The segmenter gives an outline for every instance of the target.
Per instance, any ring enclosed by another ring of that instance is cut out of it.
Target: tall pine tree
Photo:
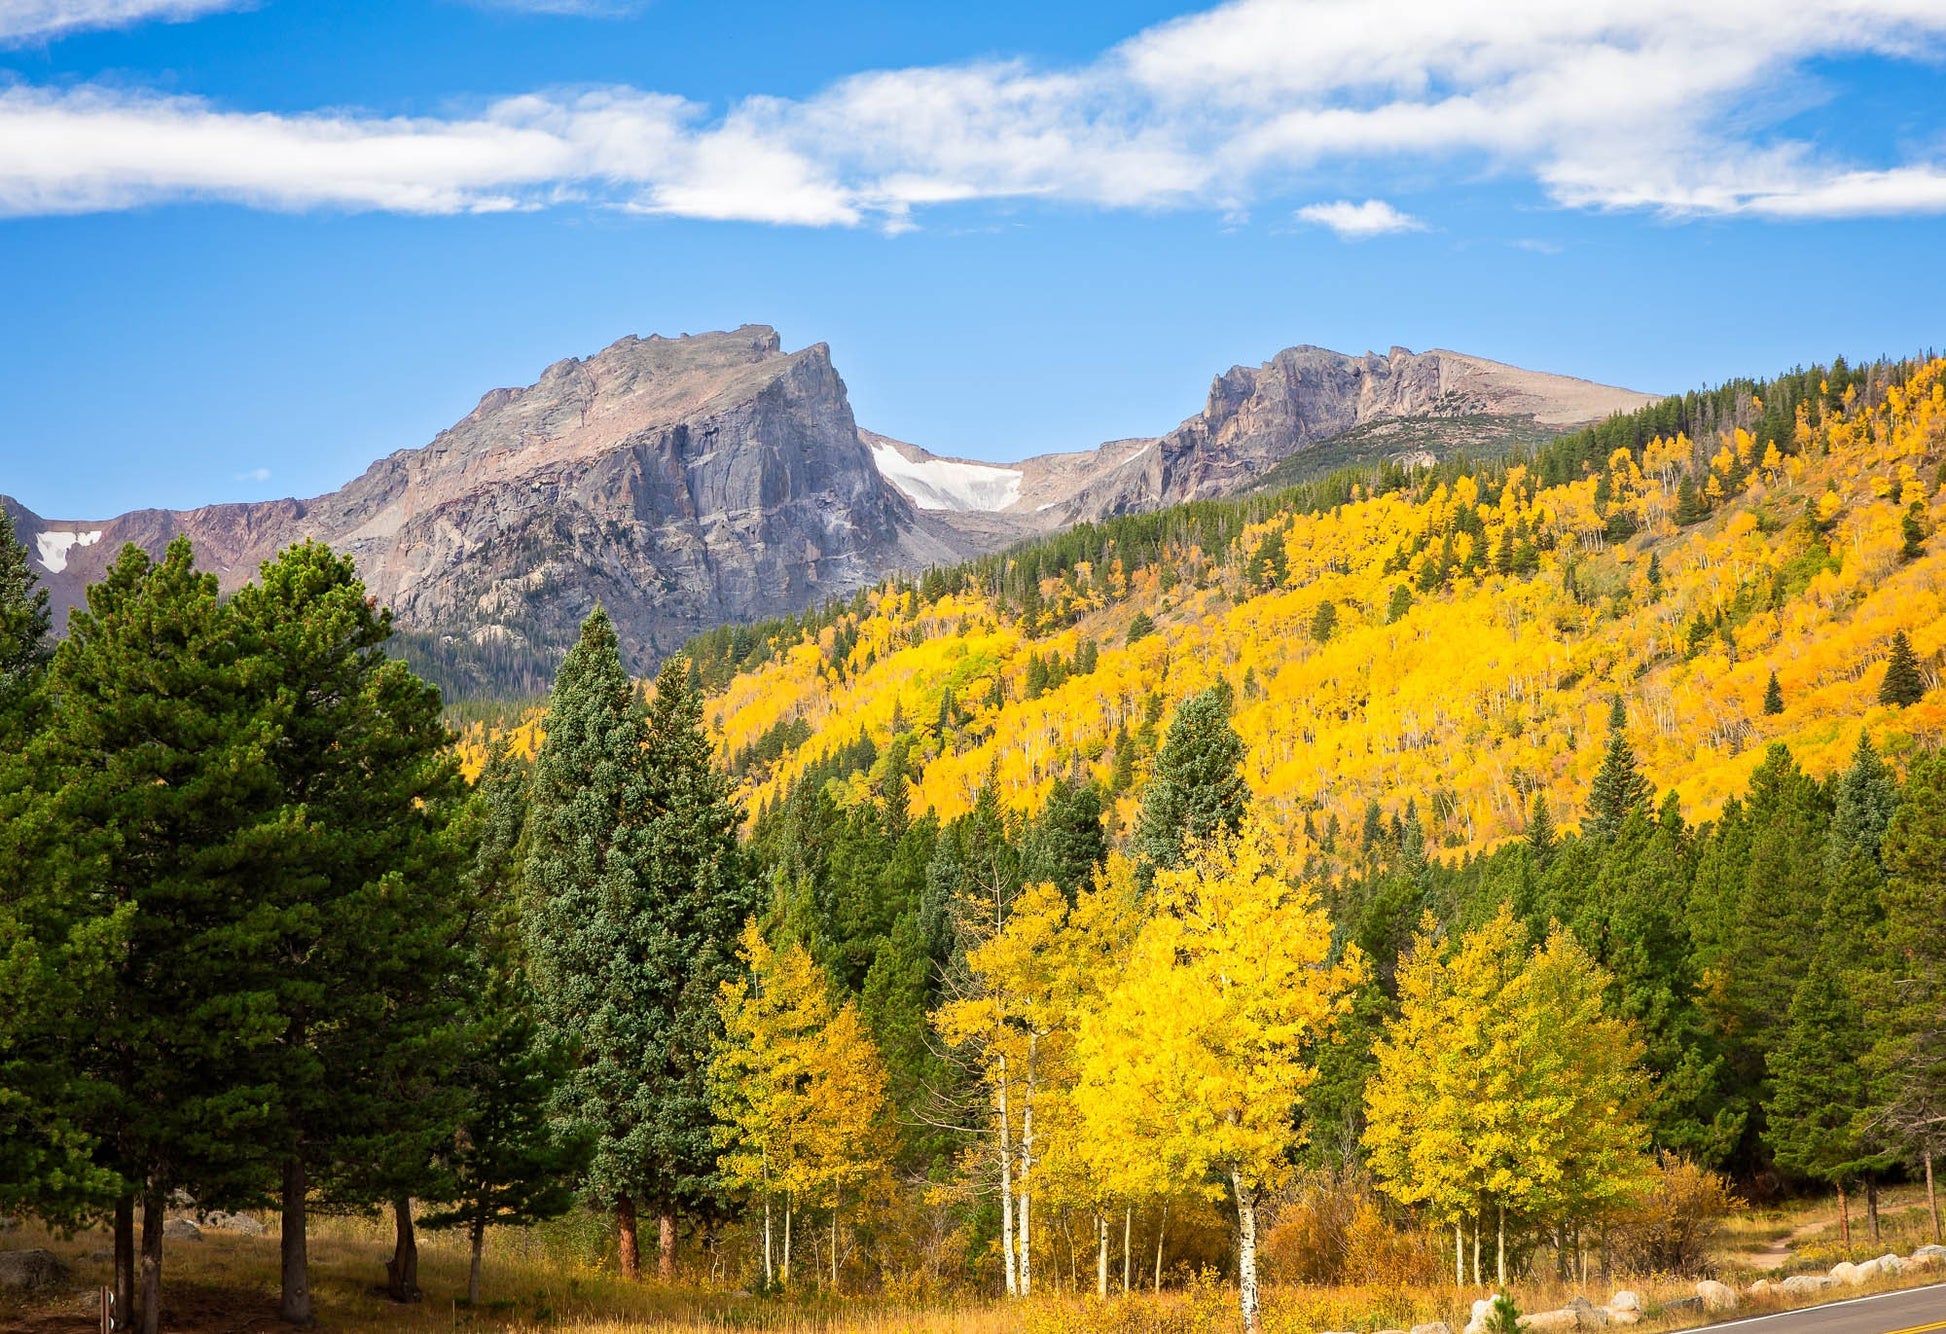
[[[1626,710],[1618,695],[1612,703],[1609,724],[1609,737],[1603,761],[1590,790],[1587,836],[1599,840],[1611,840],[1619,834],[1631,814],[1646,813],[1651,795],[1650,786],[1637,770],[1635,757],[1626,735]]]
[[[1241,829],[1249,793],[1242,774],[1244,744],[1230,722],[1228,694],[1215,686],[1183,702],[1172,721],[1144,796],[1135,834],[1135,847],[1149,871],[1178,866],[1187,841],[1206,839],[1218,831],[1234,833]]]
[[[1878,697],[1880,703],[1904,708],[1919,702],[1927,691],[1919,669],[1918,662],[1905,630],[1898,630],[1894,635]]]

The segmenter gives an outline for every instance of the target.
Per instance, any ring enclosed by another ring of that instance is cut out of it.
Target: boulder
[[[1454,1334],[1449,1325],[1443,1321],[1414,1326],[1408,1334]]]
[[[253,1215],[218,1211],[207,1215],[202,1221],[204,1227],[253,1237],[266,1235],[268,1229],[262,1221]]]
[[[163,1228],[164,1239],[181,1240],[201,1240],[203,1236],[202,1228],[191,1219],[178,1217],[166,1221]]]
[[[1913,1259],[1924,1258],[1934,1260],[1946,1260],[1946,1246],[1934,1244],[1930,1244],[1919,1247],[1913,1254]]]
[[[0,1290],[13,1291],[29,1291],[57,1285],[67,1278],[66,1266],[50,1251],[43,1249],[0,1252]]]
[[[1854,1286],[1863,1285],[1879,1277],[1882,1272],[1876,1259],[1854,1264],[1848,1281]]]
[[[18,1219],[8,1215],[0,1215],[0,1233],[8,1233],[18,1230],[21,1225]]]
[[[1607,1305],[1610,1311],[1623,1311],[1640,1312],[1642,1304],[1639,1294],[1631,1290],[1617,1290],[1611,1297]]]
[[[1594,1305],[1583,1296],[1575,1296],[1564,1309],[1571,1311],[1575,1314],[1578,1327],[1584,1329],[1604,1329],[1610,1324],[1610,1317],[1607,1311]]]
[[[1661,1315],[1665,1318],[1686,1318],[1704,1314],[1707,1308],[1702,1297],[1685,1297],[1671,1300],[1662,1304]]]
[[[1486,1298],[1476,1299],[1471,1306],[1469,1320],[1462,1334],[1481,1334],[1498,1294],[1491,1294]]]
[[[1774,1286],[1769,1279],[1758,1279],[1749,1285],[1746,1291],[1749,1296],[1760,1299],[1769,1296]]]
[[[1860,1266],[1845,1260],[1832,1267],[1828,1272],[1828,1276],[1833,1282],[1852,1284],[1864,1281],[1857,1277]]]
[[[1565,1308],[1556,1310],[1530,1313],[1519,1317],[1518,1322],[1520,1328],[1535,1331],[1551,1331],[1572,1330],[1580,1327],[1579,1315],[1574,1309]]]
[[[1631,1325],[1640,1321],[1643,1316],[1639,1310],[1615,1310],[1603,1307],[1607,1311],[1609,1322],[1614,1325]]]
[[[1778,1286],[1781,1291],[1793,1297],[1811,1295],[1815,1294],[1833,1281],[1829,1278],[1819,1275],[1802,1274],[1791,1276],[1783,1280]]]
[[[1696,1294],[1702,1301],[1706,1309],[1713,1312],[1731,1310],[1737,1306],[1737,1295],[1731,1287],[1719,1281],[1705,1279],[1696,1284]]]
[[[1876,1265],[1880,1275],[1888,1277],[1897,1277],[1902,1273],[1903,1262],[1897,1254],[1888,1253],[1871,1262]]]

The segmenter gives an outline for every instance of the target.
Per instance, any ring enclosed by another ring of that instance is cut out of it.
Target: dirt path
[[[1797,1243],[1824,1230],[1831,1225],[1831,1220],[1816,1220],[1804,1224],[1758,1249],[1733,1253],[1723,1257],[1733,1266],[1755,1270],[1772,1271],[1781,1268],[1790,1261]]]

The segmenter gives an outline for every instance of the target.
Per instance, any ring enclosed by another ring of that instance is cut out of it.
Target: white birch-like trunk
[[[839,1292],[839,1207],[834,1203],[832,1214],[831,1235],[831,1286],[834,1296]]]
[[[1122,1293],[1126,1296],[1130,1291],[1130,1264],[1132,1237],[1132,1203],[1125,1206],[1124,1232],[1122,1246],[1122,1268],[1121,1281]]]
[[[1456,1219],[1455,1224],[1455,1243],[1456,1287],[1461,1288],[1465,1287],[1465,1263],[1463,1230],[1461,1222]]]
[[[1501,1205],[1498,1209],[1496,1263],[1497,1284],[1503,1291],[1506,1284],[1505,1206]]]
[[[767,1192],[764,1201],[764,1269],[766,1289],[773,1287],[775,1283],[775,1276],[773,1260],[772,1200]]]
[[[1941,1216],[1936,1189],[1934,1171],[1934,1156],[1930,1147],[1924,1154],[1924,1165],[1933,1244],[1941,1244]]]
[[[1168,1205],[1166,1199],[1162,1206],[1158,1229],[1153,1288],[1154,1292],[1159,1294],[1163,1267]]]
[[[1103,1300],[1108,1297],[1109,1264],[1109,1246],[1108,1221],[1105,1213],[1097,1211],[1096,1216],[1096,1226],[1098,1246],[1097,1263],[1097,1296]]]
[[[792,1228],[794,1211],[792,1197],[787,1192],[785,1199],[783,1248],[781,1273],[784,1284],[788,1285],[791,1278],[793,1232]]]
[[[1239,1307],[1245,1334],[1257,1334],[1260,1329],[1260,1302],[1256,1258],[1256,1198],[1254,1189],[1246,1185],[1239,1174],[1232,1172],[1232,1181],[1238,1212],[1238,1253]]]
[[[1020,1253],[1018,1264],[1020,1295],[1026,1297],[1032,1295],[1031,1214],[1032,1196],[1031,1189],[1032,1169],[1035,1162],[1033,1150],[1034,1142],[1033,1117],[1036,1074],[1037,1037],[1029,1033],[1028,1062],[1023,1093],[1022,1125],[1017,1217]]]
[[[996,1087],[999,1115],[998,1139],[999,1153],[1000,1190],[1002,1206],[1002,1245],[1006,1292],[1009,1297],[1020,1296],[1013,1213],[1012,1152],[1006,1058],[999,1059],[999,1079]]]

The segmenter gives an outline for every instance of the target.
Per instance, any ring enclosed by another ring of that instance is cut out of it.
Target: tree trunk
[[[114,1218],[114,1314],[117,1330],[132,1330],[135,1305],[136,1240],[135,1227],[135,1202],[133,1194],[126,1194],[117,1199]]]
[[[618,1235],[619,1260],[622,1276],[626,1279],[638,1279],[640,1274],[639,1251],[635,1206],[632,1197],[625,1194],[616,1198],[615,1213]]]
[[[477,1309],[481,1299],[481,1278],[483,1247],[486,1219],[483,1211],[474,1218],[471,1229],[471,1250],[468,1287],[468,1306]]]
[[[996,1087],[999,1116],[999,1166],[1002,1209],[1002,1249],[1006,1293],[1010,1298],[1020,1294],[1013,1214],[1012,1155],[1010,1115],[1006,1066],[1004,1056],[998,1064],[999,1079]]]
[[[1455,1224],[1455,1246],[1456,1288],[1463,1288],[1465,1284],[1464,1238],[1462,1225],[1460,1221],[1456,1219]]]
[[[831,1226],[831,1288],[834,1295],[839,1293],[839,1209],[834,1203]]]
[[[1473,1221],[1472,1254],[1472,1271],[1473,1283],[1476,1288],[1482,1286],[1481,1265],[1481,1240],[1480,1217],[1476,1212]]]
[[[1924,1156],[1924,1162],[1928,1201],[1931,1223],[1931,1235],[1934,1244],[1942,1244],[1941,1216],[1934,1178],[1934,1156],[1932,1150],[1927,1149]]]
[[[665,1284],[672,1284],[676,1277],[676,1252],[677,1248],[676,1215],[672,1207],[665,1205],[659,1215],[658,1246],[658,1280]]]
[[[1104,1213],[1096,1212],[1096,1225],[1098,1243],[1097,1264],[1097,1296],[1105,1301],[1108,1295],[1109,1267],[1109,1245],[1108,1220]]]
[[[1153,1291],[1159,1294],[1161,1278],[1163,1272],[1164,1246],[1166,1234],[1167,1210],[1167,1202],[1165,1199],[1162,1206],[1158,1228]]]
[[[165,1200],[161,1191],[152,1186],[144,1195],[142,1220],[139,1309],[141,1334],[159,1334],[162,1303],[161,1283]]]
[[[784,1284],[788,1285],[791,1279],[794,1202],[791,1196],[786,1195],[783,1245],[782,1276]]]
[[[1132,1236],[1132,1203],[1125,1206],[1124,1233],[1122,1247],[1122,1293],[1126,1296],[1130,1291],[1130,1263]]]
[[[1505,1208],[1503,1204],[1498,1208],[1497,1231],[1496,1266],[1497,1284],[1504,1291],[1506,1284],[1506,1259]]]
[[[421,1301],[424,1295],[417,1282],[417,1268],[418,1256],[411,1200],[407,1197],[398,1197],[393,1202],[395,1221],[395,1251],[386,1264],[388,1297],[395,1302],[407,1303]]]
[[[1256,1260],[1256,1225],[1255,1192],[1242,1181],[1240,1174],[1232,1173],[1232,1180],[1238,1214],[1238,1254],[1239,1308],[1245,1334],[1258,1334],[1260,1327],[1260,1307]]]
[[[1880,1231],[1878,1209],[1878,1199],[1875,1173],[1868,1172],[1866,1176],[1866,1195],[1870,1237],[1875,1247],[1880,1242]]]
[[[307,1225],[306,1215],[308,1186],[306,1170],[300,1153],[293,1151],[285,1166],[282,1197],[281,1238],[281,1284],[280,1319],[305,1328],[313,1322],[311,1296],[308,1284]]]
[[[764,1201],[764,1266],[765,1284],[767,1291],[775,1286],[775,1273],[773,1264],[772,1199],[767,1192]]]
[[[1841,1232],[1842,1242],[1848,1253],[1851,1245],[1851,1231],[1850,1227],[1847,1196],[1843,1182],[1839,1180],[1836,1184],[1841,1216]]]
[[[1036,1072],[1037,1038],[1030,1032],[1028,1040],[1028,1064],[1023,1098],[1018,1208],[1017,1212],[1020,1249],[1019,1272],[1020,1296],[1032,1296],[1031,1215],[1032,1196],[1030,1184],[1034,1142],[1033,1118]]]

